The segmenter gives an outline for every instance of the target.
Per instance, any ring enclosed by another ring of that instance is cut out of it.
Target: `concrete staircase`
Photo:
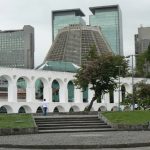
[[[97,132],[110,131],[114,131],[114,129],[112,128],[104,122],[102,120],[98,119],[97,115],[61,115],[55,116],[56,115],[52,116],[45,116],[47,117],[41,116],[34,116],[36,124],[38,127],[38,132],[41,133],[58,133],[75,132]]]

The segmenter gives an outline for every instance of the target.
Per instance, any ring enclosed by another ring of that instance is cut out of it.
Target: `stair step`
[[[98,123],[100,122],[96,123],[81,123],[78,122],[74,123],[59,123],[55,124],[47,123],[42,124],[44,123],[38,123],[36,124],[40,127],[41,126],[70,126],[68,125],[72,126],[70,125],[76,126],[80,125],[81,126],[96,125],[108,125],[105,123]]]
[[[44,117],[44,116],[37,117],[36,115],[35,120],[35,121],[38,127],[39,133],[57,133],[74,132],[96,132],[113,131],[117,131],[113,129],[103,121],[99,119],[98,119],[97,115],[92,115],[94,116],[89,115],[81,116],[74,116],[68,115],[66,116],[48,116]]]
[[[95,125],[92,125],[88,126],[62,126],[52,127],[46,126],[38,127],[39,130],[44,130],[48,129],[51,130],[64,129],[86,129],[99,128],[110,128],[112,127],[107,125],[103,125],[99,126],[97,125],[93,126]]]
[[[48,123],[53,124],[58,124],[71,123],[105,123],[103,121],[97,120],[95,121],[36,121],[36,123],[44,124]]]
[[[97,118],[97,115],[78,115],[80,116],[74,115],[56,115],[52,116],[34,116],[35,120],[37,118],[42,118],[40,119],[45,118]]]
[[[61,118],[59,119],[64,118],[97,118],[97,115],[53,115],[51,116],[34,116],[35,120],[37,117],[38,119],[41,118],[41,119],[44,118],[42,119],[49,118]]]
[[[90,121],[98,120],[98,118],[59,118],[61,119],[57,118],[48,118],[42,119],[44,118],[38,118],[40,119],[35,119],[35,121],[76,121],[84,120],[87,121],[85,120]]]
[[[39,130],[39,133],[66,133],[81,132],[103,132],[116,131],[116,129],[108,128],[103,128],[99,129],[89,129],[91,130],[87,129],[66,129],[52,130]]]

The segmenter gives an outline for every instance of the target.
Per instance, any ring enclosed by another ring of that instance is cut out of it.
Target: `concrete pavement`
[[[15,148],[38,149],[88,149],[109,148],[114,148],[137,147],[142,147],[149,146],[150,148],[150,131],[112,131],[110,132],[101,132],[81,133],[58,133],[52,134],[54,133],[40,134],[21,135],[1,136],[0,137],[0,148],[12,148],[17,149]]]
[[[108,148],[110,149],[105,148],[103,149],[104,148],[100,149],[95,149],[98,150],[150,150],[150,147],[137,147],[135,148]],[[0,148],[0,150],[34,150],[32,149],[27,149],[13,148],[9,148],[11,149],[5,148]],[[54,149],[57,150],[84,150],[82,149]],[[44,150],[42,149],[33,149],[36,150]],[[96,150],[94,149],[87,149],[90,150]]]

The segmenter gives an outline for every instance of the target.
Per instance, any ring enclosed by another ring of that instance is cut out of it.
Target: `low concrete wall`
[[[112,123],[104,116],[99,112],[98,113],[98,118],[100,118],[101,119],[113,128],[117,129],[118,130],[126,130],[130,131],[145,130],[150,130],[150,122],[147,122],[147,124],[141,124],[135,125],[121,124]]]
[[[25,134],[29,134],[38,133],[38,131],[37,127],[34,127],[30,128],[1,128],[0,131],[0,135],[12,135]]]

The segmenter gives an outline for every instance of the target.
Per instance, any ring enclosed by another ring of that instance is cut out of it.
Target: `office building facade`
[[[118,5],[112,5],[108,6],[92,7],[89,8],[93,14],[89,16],[89,24],[92,26],[98,26],[102,29],[101,30],[109,44],[112,49],[112,51],[116,54],[123,55],[123,43],[122,26],[122,20],[121,11]]]
[[[0,66],[8,67],[21,68],[30,68],[30,69],[34,68],[34,28],[28,25],[25,25],[22,30],[14,30],[0,31]]]
[[[91,49],[92,46],[95,45],[97,50],[98,54],[101,54],[107,52],[112,52],[112,51],[109,45],[103,36],[103,35],[101,32],[99,27],[96,27],[79,25],[73,24],[75,25],[70,25],[60,30],[55,39],[44,61],[56,61],[71,62],[75,64],[80,65],[84,63],[86,63],[86,59],[87,55]]]
[[[150,27],[144,27],[140,26],[142,27],[138,28],[138,34],[135,34],[134,39],[135,37],[135,53],[138,54],[143,52],[148,49],[148,45],[150,44]]]
[[[79,9],[69,9],[65,10],[60,10],[52,11],[52,40],[54,41],[55,38],[58,33],[59,29],[63,29],[62,28],[71,24],[80,24],[84,25],[86,24],[82,17],[85,16],[83,12]]]

